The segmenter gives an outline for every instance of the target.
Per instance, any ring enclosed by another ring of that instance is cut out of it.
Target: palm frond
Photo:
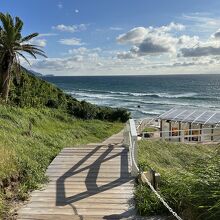
[[[21,53],[19,52],[16,53],[23,58],[29,65],[31,65],[27,58]]]
[[[30,50],[26,49],[25,49],[23,51],[29,54],[36,59],[37,58],[35,54]]]
[[[10,23],[9,24],[7,17],[7,13],[6,15],[2,13],[0,13],[0,19],[2,23],[4,30],[7,31],[9,27]]]
[[[31,51],[35,54],[37,54],[46,58],[48,56],[46,56],[44,51],[40,49],[38,49],[40,48],[36,45],[24,44],[26,45],[22,45],[20,49],[17,49],[21,51],[23,50],[24,51],[29,50],[27,51]]]
[[[18,17],[15,17],[15,28],[18,34],[19,33],[20,33],[22,29],[23,25],[23,21]]]
[[[38,36],[40,34],[36,33],[32,33],[34,34],[31,34],[21,39],[20,43],[31,40],[33,38]]]

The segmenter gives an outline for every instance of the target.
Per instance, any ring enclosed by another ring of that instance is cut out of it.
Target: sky
[[[13,17],[18,16],[24,21],[24,28],[22,34],[27,35],[34,32],[38,32],[39,36],[29,42],[41,46],[46,53],[47,58],[39,57],[35,60],[29,57],[31,65],[30,67],[21,57],[21,64],[28,68],[43,74],[66,75],[70,76],[79,75],[132,75],[165,74],[189,74],[220,73],[220,0],[214,0],[95,0],[4,0],[0,0],[0,11],[4,13],[9,12]]]

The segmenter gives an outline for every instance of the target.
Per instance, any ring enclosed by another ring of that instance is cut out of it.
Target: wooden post
[[[172,123],[173,122],[169,121],[169,141],[171,141],[172,131]]]
[[[155,190],[156,188],[156,182],[155,173],[156,173],[152,168],[151,170],[152,180],[152,184],[154,188]]]
[[[211,131],[211,141],[215,140],[214,139],[214,135],[213,137],[214,131],[214,125],[212,125],[211,128],[212,128]]]
[[[203,126],[204,125],[200,124],[200,142],[203,142]]]
[[[134,163],[137,163],[137,153],[138,155],[137,148],[137,133],[135,123],[133,119],[129,119],[130,127],[131,140],[132,142],[129,150],[134,151],[131,153],[134,153],[133,158],[129,158],[132,160],[131,175],[135,177],[138,175],[138,171],[137,168]]]
[[[181,142],[181,141],[182,137],[181,139],[182,131],[181,133],[182,128],[181,124],[182,125],[180,121],[178,123],[178,131],[179,129],[178,134],[179,138],[179,142]]]
[[[160,138],[164,137],[163,136],[163,120],[161,118],[160,123]]]
[[[192,132],[192,123],[189,123],[189,136],[191,136],[187,139],[190,141],[192,141],[192,136],[191,138]]]

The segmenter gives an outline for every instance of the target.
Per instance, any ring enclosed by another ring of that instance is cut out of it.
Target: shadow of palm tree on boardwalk
[[[71,168],[60,177],[57,179],[56,186],[56,205],[59,206],[71,205],[72,209],[73,207],[74,214],[80,216],[80,219],[83,219],[83,217],[79,215],[76,208],[73,203],[84,199],[97,194],[121,185],[133,179],[130,175],[128,168],[128,150],[124,148],[121,152],[111,154],[114,148],[113,146],[108,146],[106,150],[93,162],[89,165],[82,167],[85,162],[99,150],[103,146],[97,146],[95,148],[79,161]],[[120,157],[120,177],[115,179],[115,180],[104,185],[98,186],[97,183],[97,179],[102,163],[117,157]],[[79,194],[67,197],[65,195],[65,180],[76,175],[88,169],[88,173],[85,179],[86,191],[79,193]],[[133,214],[134,214],[133,210],[127,210],[129,211],[120,215],[105,216],[104,219],[116,219],[117,216],[117,219],[124,218]],[[91,206],[92,208],[92,203]]]

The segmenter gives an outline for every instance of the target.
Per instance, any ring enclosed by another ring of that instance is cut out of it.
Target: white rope
[[[173,210],[168,204],[162,197],[154,188],[147,178],[145,177],[147,176],[143,175],[145,180],[146,181],[148,185],[155,194],[157,197],[170,212],[175,217],[177,218],[175,219],[182,220],[182,218],[178,216],[178,214],[174,211]],[[140,173],[140,171],[137,165],[136,161],[134,157],[134,149],[135,143],[132,143],[132,138],[130,138],[130,145],[132,149],[131,152],[132,159],[131,157],[132,162],[134,165],[136,170]]]

